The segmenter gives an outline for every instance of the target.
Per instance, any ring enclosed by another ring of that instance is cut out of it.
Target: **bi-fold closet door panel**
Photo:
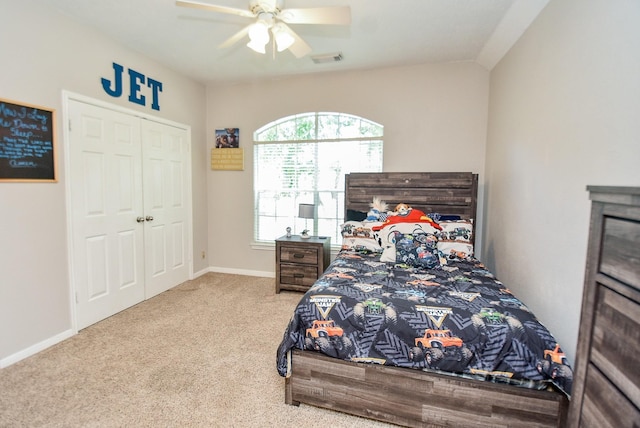
[[[187,162],[189,151],[188,136],[184,130],[156,122],[143,120],[142,124],[145,222],[145,278],[147,298],[154,296],[186,280],[188,276],[188,259],[187,240],[189,228],[187,222],[188,217],[187,194]]]
[[[121,112],[71,99],[69,105],[69,157],[71,212],[73,282],[76,295],[76,325],[81,329],[162,292],[188,279],[188,232],[187,187],[188,131]]]

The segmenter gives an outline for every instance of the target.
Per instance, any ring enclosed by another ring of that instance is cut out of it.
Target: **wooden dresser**
[[[568,419],[568,427],[636,427],[640,425],[640,188],[588,186],[592,207],[584,291],[572,394]]]

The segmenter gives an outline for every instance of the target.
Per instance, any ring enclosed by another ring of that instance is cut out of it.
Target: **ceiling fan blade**
[[[335,7],[301,8],[293,9],[285,9],[278,15],[278,19],[289,24],[314,24],[337,25],[347,25],[351,24],[351,11],[349,6],[337,6]]]
[[[311,52],[312,48],[299,36],[289,27],[285,23],[280,23],[281,30],[287,33],[293,37],[294,41],[292,45],[288,48],[291,52],[296,58],[301,58],[305,56]]]
[[[216,12],[236,15],[249,18],[253,18],[255,15],[251,11],[229,7],[223,6],[214,5],[207,3],[189,0],[176,0],[176,4],[177,6],[193,8],[206,10]]]
[[[223,49],[231,46],[236,43],[247,35],[250,27],[252,25],[248,25],[241,30],[230,37],[218,46],[218,48]]]

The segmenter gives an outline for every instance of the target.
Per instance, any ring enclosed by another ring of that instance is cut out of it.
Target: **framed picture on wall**
[[[223,129],[219,129],[215,131],[216,137],[215,148],[239,148],[239,128],[225,128]]]

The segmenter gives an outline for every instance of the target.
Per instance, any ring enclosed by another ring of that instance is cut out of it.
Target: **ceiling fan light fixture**
[[[257,53],[266,54],[266,43],[262,43],[254,41],[255,40],[251,40],[245,45]]]
[[[269,33],[269,27],[265,22],[260,20],[253,24],[250,28],[248,32],[249,37],[252,42],[264,44],[268,43],[270,38]]]
[[[279,24],[276,24],[272,29],[278,52],[281,52],[289,48],[295,41],[294,37],[290,34]]]
[[[273,50],[280,52],[287,49],[298,59],[310,54],[312,49],[299,35],[287,25],[292,24],[345,25],[351,24],[351,11],[349,6],[294,8],[290,9],[284,8],[284,0],[249,0],[249,10],[205,3],[199,0],[175,0],[177,6],[188,7],[207,10],[220,13],[235,15],[246,18],[257,19],[254,23],[246,26],[218,46],[226,49],[249,34],[250,41],[246,46],[259,53],[265,54],[267,45],[273,35]]]
[[[269,33],[269,28],[266,22],[260,20],[250,26],[248,33],[250,40],[246,46],[258,53],[265,54],[266,52],[265,46],[269,42],[270,38]]]

